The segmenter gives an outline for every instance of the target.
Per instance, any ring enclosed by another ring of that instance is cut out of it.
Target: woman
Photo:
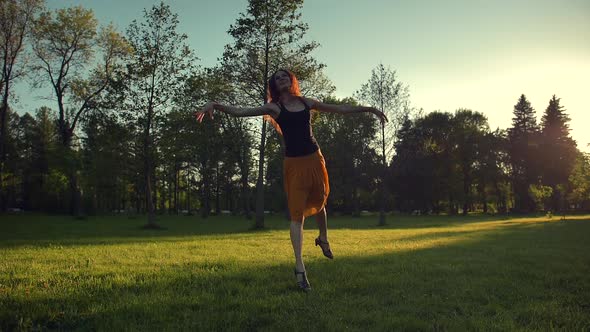
[[[320,247],[326,257],[333,259],[327,235],[327,224],[325,206],[329,191],[329,182],[324,160],[311,128],[311,109],[322,112],[339,113],[345,114],[349,113],[370,112],[379,117],[381,121],[387,121],[385,115],[375,108],[358,106],[326,104],[313,99],[302,97],[297,79],[294,74],[287,70],[278,70],[271,77],[268,83],[268,103],[263,106],[254,108],[240,108],[212,102],[207,103],[201,111],[194,113],[200,123],[206,114],[213,118],[213,111],[217,110],[235,116],[257,116],[262,115],[268,118],[283,136],[285,144],[285,157],[283,165],[284,185],[291,217],[290,230],[290,236],[294,252],[296,265],[295,272],[298,286],[305,291],[311,290],[302,257],[303,224],[306,217],[316,214],[316,219],[319,229],[319,237],[315,239],[315,245]]]

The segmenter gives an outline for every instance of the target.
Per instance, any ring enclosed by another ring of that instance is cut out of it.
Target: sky
[[[326,65],[325,73],[336,87],[335,95],[340,98],[351,96],[369,79],[371,70],[381,63],[396,71],[399,79],[409,86],[412,104],[428,113],[436,110],[452,112],[462,107],[485,113],[492,128],[508,128],[511,123],[513,109],[521,93],[526,95],[540,119],[554,93],[570,117],[571,134],[581,150],[590,151],[590,83],[590,0],[584,0],[444,0],[305,0],[301,19],[310,26],[306,38],[322,45],[314,53],[315,58]],[[168,0],[172,10],[179,14],[180,30],[188,35],[188,41],[200,59],[199,64],[205,67],[213,66],[222,54],[224,46],[232,41],[227,32],[229,27],[247,7],[247,0]],[[123,32],[133,19],[142,19],[142,10],[160,2],[155,0],[46,0],[50,9],[79,5],[92,9],[101,24],[111,22]],[[20,112],[51,104],[40,90],[32,90],[23,82],[16,88],[20,102],[14,107]]]

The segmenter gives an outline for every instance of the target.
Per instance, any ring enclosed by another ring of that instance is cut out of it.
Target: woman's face
[[[275,75],[274,77],[276,85],[279,91],[283,91],[288,90],[291,88],[291,82],[290,77],[288,73],[283,71],[278,71]]]

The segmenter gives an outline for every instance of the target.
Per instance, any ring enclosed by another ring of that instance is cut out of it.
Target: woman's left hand
[[[217,103],[215,102],[208,102],[208,103],[204,105],[201,111],[197,111],[193,113],[199,123],[202,122],[202,121],[206,114],[208,114],[212,120],[213,118],[213,112]]]

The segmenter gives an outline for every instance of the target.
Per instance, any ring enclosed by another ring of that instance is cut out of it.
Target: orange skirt
[[[304,218],[315,214],[322,210],[325,206],[330,191],[328,175],[325,165],[325,160],[319,150],[309,155],[298,157],[285,157],[283,164],[284,186],[287,197],[289,209],[292,221],[302,222]]]

